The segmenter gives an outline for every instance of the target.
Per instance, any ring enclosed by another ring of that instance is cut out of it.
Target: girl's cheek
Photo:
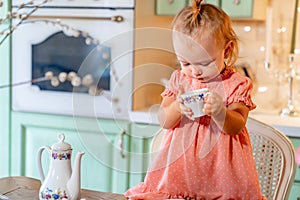
[[[191,69],[190,71],[189,67],[182,67],[182,70],[186,75],[191,76]]]

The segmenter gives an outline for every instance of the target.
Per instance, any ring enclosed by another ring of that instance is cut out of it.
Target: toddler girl
[[[250,79],[241,75],[233,70],[233,65],[238,55],[238,44],[237,37],[233,29],[228,15],[219,8],[209,4],[201,4],[202,0],[194,0],[192,6],[186,7],[177,14],[173,23],[173,43],[175,52],[181,65],[181,69],[174,71],[162,95],[163,98],[158,115],[161,126],[165,129],[162,146],[147,172],[144,182],[128,190],[125,194],[126,198],[135,199],[160,200],[170,198],[212,200],[258,200],[265,199],[261,194],[258,178],[252,154],[252,150],[249,135],[245,126],[249,111],[256,107],[251,99],[252,84]],[[192,110],[184,105],[180,95],[185,92],[207,87],[209,92],[206,96],[203,111],[205,115],[194,119]]]

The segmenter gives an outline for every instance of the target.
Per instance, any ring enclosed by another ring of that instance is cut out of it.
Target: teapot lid
[[[60,134],[58,134],[57,137],[59,141],[59,142],[52,145],[51,149],[54,150],[59,151],[63,151],[72,150],[71,145],[65,142],[64,143],[65,137],[66,136],[62,133]]]

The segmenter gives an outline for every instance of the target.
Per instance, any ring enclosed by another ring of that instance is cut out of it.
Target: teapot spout
[[[84,156],[84,152],[78,152],[75,159],[74,164],[74,165],[71,177],[67,183],[67,187],[71,198],[69,199],[78,199],[80,198],[81,186],[81,177],[80,173],[81,165],[81,159],[83,154]]]

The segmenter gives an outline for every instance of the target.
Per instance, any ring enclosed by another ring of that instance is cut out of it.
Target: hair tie
[[[196,22],[195,21],[200,13],[201,9],[201,4],[203,0],[193,0],[192,9],[193,13],[192,22]]]

